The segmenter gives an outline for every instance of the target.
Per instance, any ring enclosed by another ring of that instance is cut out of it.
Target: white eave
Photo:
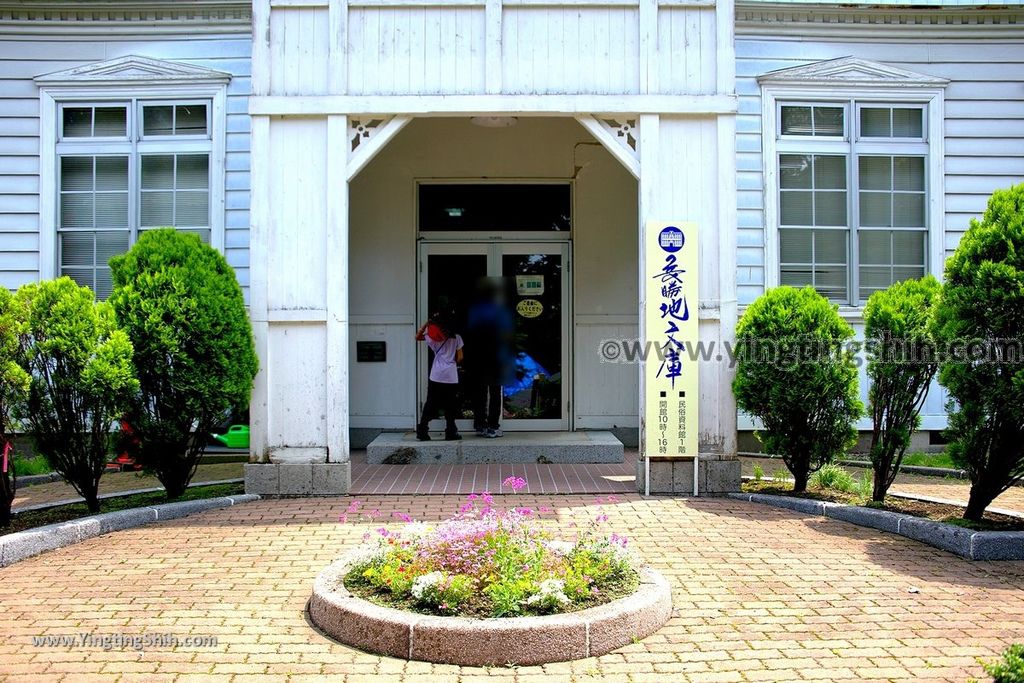
[[[892,87],[905,88],[943,88],[949,83],[947,79],[911,71],[885,64],[849,56],[768,72],[758,77],[758,82],[762,85],[777,86],[862,86],[878,88]]]
[[[110,60],[97,62],[74,68],[37,76],[34,80],[39,86],[123,85],[130,84],[197,84],[228,83],[232,76],[228,73],[183,63],[130,55]]]

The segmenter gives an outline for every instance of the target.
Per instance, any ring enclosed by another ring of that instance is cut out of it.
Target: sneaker
[[[462,440],[462,436],[458,433],[450,433],[446,432],[444,441],[455,441]]]
[[[476,428],[475,431],[476,436],[481,437],[486,437],[488,433],[489,430],[485,428],[481,427],[480,428]]]
[[[499,428],[495,429],[488,429],[486,433],[486,438],[499,438],[503,436],[503,431]]]
[[[418,441],[431,441],[431,437],[426,429],[417,429],[416,433],[416,437]]]

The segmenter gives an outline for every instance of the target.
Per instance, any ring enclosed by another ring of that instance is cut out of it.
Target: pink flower
[[[399,519],[404,522],[408,523],[412,522],[412,517],[408,514],[401,512],[397,511],[393,513],[394,517]]]
[[[513,476],[509,476],[503,481],[502,485],[512,488],[514,491],[518,491],[526,486],[527,482],[524,478]]]

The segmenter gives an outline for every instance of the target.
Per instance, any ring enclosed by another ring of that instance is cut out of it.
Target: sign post
[[[662,460],[691,459],[693,463],[693,495],[698,496],[698,416],[699,394],[697,359],[699,294],[698,289],[698,229],[695,222],[648,221],[645,227],[645,308],[643,318],[646,359],[644,363],[644,396],[643,453],[645,472],[645,494],[650,496],[650,465],[652,457]]]

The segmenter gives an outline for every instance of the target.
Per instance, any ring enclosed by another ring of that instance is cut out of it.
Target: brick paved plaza
[[[628,533],[649,562],[673,582],[675,615],[666,627],[648,639],[600,658],[529,668],[470,669],[382,658],[337,645],[312,630],[302,613],[316,573],[346,548],[359,543],[367,524],[336,521],[349,499],[265,500],[101,537],[0,569],[0,676],[9,681],[187,681],[305,680],[461,682],[503,679],[549,683],[558,680],[590,681],[935,680],[963,681],[983,675],[976,658],[992,658],[1024,632],[1024,563],[972,563],[906,539],[836,521],[731,500],[643,499],[631,494],[606,507],[612,526]],[[32,635],[82,634],[216,635],[216,647],[135,650],[33,646]],[[442,519],[463,499],[454,496],[382,497],[368,499],[386,515],[398,509],[422,519]],[[525,496],[516,502],[555,507],[559,524],[567,525],[573,509],[594,505],[593,496]]]

